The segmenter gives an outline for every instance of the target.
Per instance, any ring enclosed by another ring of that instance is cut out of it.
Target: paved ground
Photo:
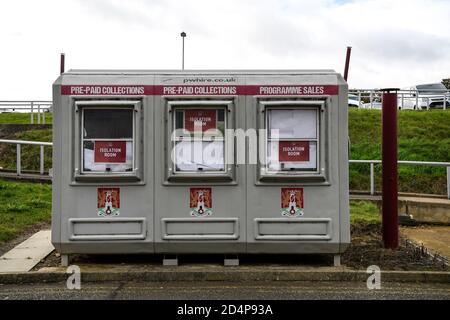
[[[434,251],[439,253],[445,257],[450,260],[450,226],[423,226],[419,227],[407,227],[401,228],[401,233],[402,233],[415,242],[419,244],[424,244],[424,246]]]
[[[65,283],[15,285],[0,285],[0,300],[11,299],[210,299],[214,300],[277,299],[412,299],[429,299],[450,300],[450,284],[382,283],[381,290],[368,290],[365,283],[345,282],[311,282],[297,281],[285,282],[281,281],[275,282],[219,282],[210,281],[206,282],[152,282],[142,283],[128,282],[120,283],[114,282],[81,284],[81,290],[68,290]]]
[[[0,273],[9,272],[25,272],[29,271],[37,264],[54,250],[54,248],[50,241],[51,237],[51,230],[41,230],[33,235],[29,238],[16,246],[12,249],[0,257]]]

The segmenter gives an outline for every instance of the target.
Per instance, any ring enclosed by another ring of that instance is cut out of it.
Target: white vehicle
[[[351,107],[362,108],[363,106],[363,105],[362,101],[360,101],[358,96],[353,94],[349,94],[348,97],[348,106]]]
[[[7,108],[7,107],[4,108],[0,107],[0,113],[8,113],[15,112],[15,109],[11,108]]]
[[[427,84],[417,85],[409,88],[403,89],[399,92],[398,97],[398,105],[400,109],[420,109],[439,108],[443,108],[443,102],[445,97],[446,103],[446,107],[450,107],[450,93],[446,87],[441,83],[435,83],[431,84]]]
[[[372,103],[368,102],[370,103],[364,103],[362,108],[367,109],[376,109],[381,110],[382,108],[382,103],[378,101],[373,101]]]

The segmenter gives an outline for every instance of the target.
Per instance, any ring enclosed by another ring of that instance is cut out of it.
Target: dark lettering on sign
[[[196,129],[200,129],[202,131],[206,131],[210,129],[216,129],[216,118],[217,110],[199,109],[193,109],[191,110],[185,110],[185,129],[192,132]]]
[[[126,141],[94,141],[94,163],[126,163]]]

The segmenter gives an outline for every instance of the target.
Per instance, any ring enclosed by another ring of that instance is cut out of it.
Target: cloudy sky
[[[317,0],[313,1],[299,0],[193,0],[189,1],[171,0],[38,0],[0,1],[0,100],[15,99],[51,99],[51,84],[59,74],[59,52],[66,52],[66,69],[108,68],[153,69],[179,69],[181,65],[181,31],[187,32],[185,69],[334,69],[343,73],[346,46],[353,46],[348,85],[353,88],[366,88],[392,86],[403,87],[420,83],[437,82],[450,75],[450,0]]]

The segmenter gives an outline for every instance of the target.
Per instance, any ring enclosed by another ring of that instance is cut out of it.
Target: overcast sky
[[[181,65],[181,31],[186,31],[185,69],[333,69],[343,74],[346,46],[353,46],[348,85],[353,88],[366,88],[391,86],[402,87],[421,83],[440,82],[442,78],[450,77],[450,0],[318,0],[312,1],[274,0],[195,0],[191,1],[169,0],[129,0],[125,1],[105,0],[6,0],[0,2],[0,100],[15,99],[51,99],[51,85],[59,74],[59,52],[66,52],[66,69],[108,68],[117,69],[179,69]]]

